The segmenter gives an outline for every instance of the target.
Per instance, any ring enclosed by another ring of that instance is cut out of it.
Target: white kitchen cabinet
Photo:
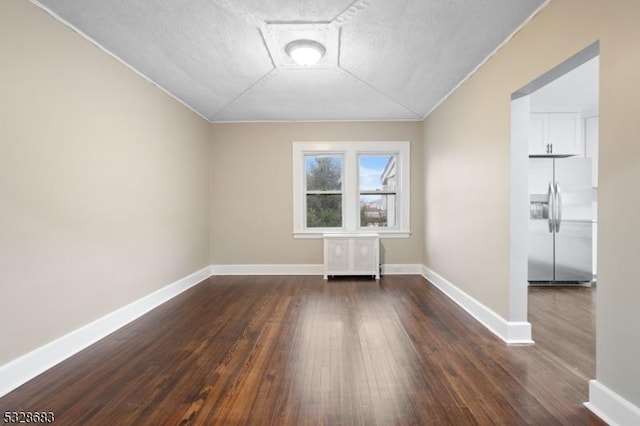
[[[583,145],[581,142],[581,121],[580,114],[576,113],[532,113],[530,117],[529,140],[529,155],[583,155]]]
[[[599,117],[598,116],[585,118],[585,158],[591,158],[592,162],[592,184],[594,188],[598,188],[598,158],[599,136]]]
[[[547,122],[546,118],[547,114],[530,114],[529,139],[529,155],[544,155],[548,154],[546,145],[548,144],[546,135],[545,134],[548,124],[544,124]]]
[[[380,279],[379,254],[379,234],[324,234],[324,280],[330,276],[343,275],[367,275]]]

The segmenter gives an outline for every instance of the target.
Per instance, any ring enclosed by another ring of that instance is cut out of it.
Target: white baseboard
[[[275,265],[264,265],[211,265],[140,299],[22,356],[0,367],[0,397],[4,395],[52,367],[181,293],[213,275],[323,275],[323,264],[289,264]],[[422,275],[499,337],[509,343],[531,343],[531,325],[526,322],[507,322],[501,317],[425,266],[417,264],[387,264],[382,266],[383,275],[405,274],[410,275]]]
[[[422,270],[422,275],[430,282],[446,294],[451,299],[464,309],[483,325],[497,336],[509,344],[529,344],[533,343],[531,336],[531,324],[528,322],[511,322],[507,321],[499,315],[435,272],[423,265]]]
[[[241,264],[239,265],[211,265],[212,275],[245,275],[249,276],[254,275],[323,275],[323,264],[261,264],[255,265]]]
[[[323,264],[259,264],[257,265],[211,265],[213,275],[323,275]],[[397,275],[401,274],[414,275],[420,275],[422,266],[418,264],[386,264],[382,266],[382,275]]]
[[[0,397],[8,393],[52,367],[131,322],[158,306],[211,276],[211,267],[208,266],[194,273],[156,291],[88,324],[65,335],[1,366],[0,367]]]
[[[418,264],[382,264],[382,275],[421,275],[422,265]]]
[[[640,425],[640,408],[622,397],[598,381],[596,380],[590,380],[589,385],[589,401],[584,404],[587,408],[611,426],[615,426]]]

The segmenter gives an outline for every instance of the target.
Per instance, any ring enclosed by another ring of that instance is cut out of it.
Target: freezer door
[[[587,282],[591,281],[593,277],[592,264],[592,222],[584,222],[563,220],[559,231],[555,236],[555,281],[560,283],[565,282]]]

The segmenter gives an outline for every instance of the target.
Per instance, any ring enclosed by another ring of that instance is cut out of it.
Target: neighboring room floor
[[[545,349],[549,357],[553,359],[559,364],[563,365],[585,381],[595,378],[596,367],[595,336],[596,286],[591,287],[529,287],[529,310],[528,315],[533,331],[533,338],[537,345]]]
[[[386,276],[379,282],[360,279],[323,280],[316,276],[212,277],[0,399],[0,411],[52,411],[58,424],[88,425],[119,424],[252,424],[364,424],[368,425],[425,424],[485,425],[494,424],[577,425],[602,423],[581,404],[588,399],[588,380],[594,377],[594,289],[531,289],[529,304],[536,345],[507,346],[434,287],[418,276]]]

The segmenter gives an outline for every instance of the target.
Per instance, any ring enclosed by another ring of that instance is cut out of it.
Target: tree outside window
[[[342,227],[342,156],[308,155],[305,158],[306,180],[306,227],[311,228],[329,228]]]

